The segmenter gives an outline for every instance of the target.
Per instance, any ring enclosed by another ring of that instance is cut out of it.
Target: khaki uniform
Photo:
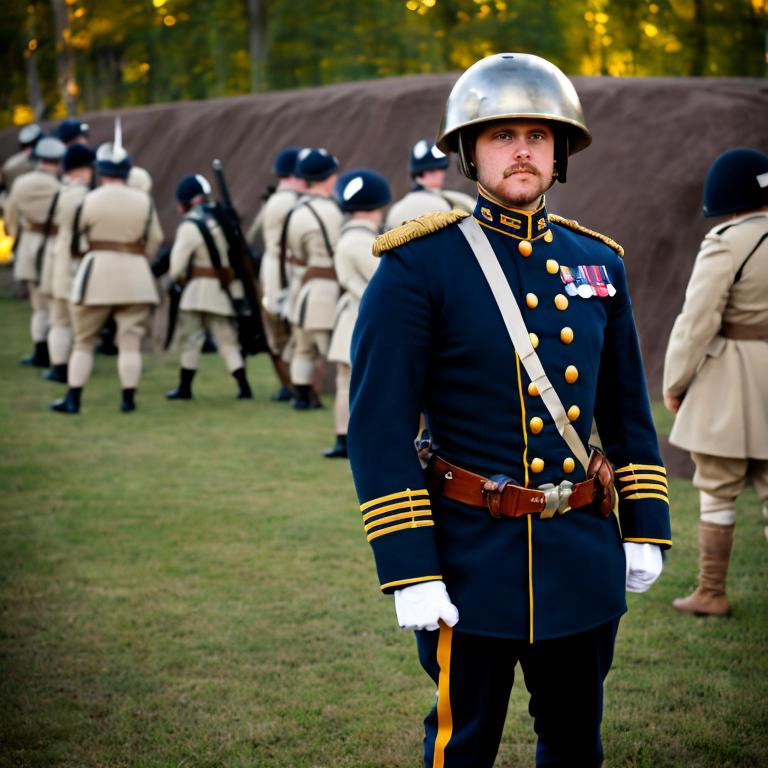
[[[17,281],[26,283],[29,290],[32,309],[31,334],[34,342],[45,342],[48,330],[48,299],[52,290],[53,246],[55,239],[55,225],[51,230],[44,249],[42,261],[37,256],[44,237],[42,231],[54,198],[61,189],[61,183],[55,175],[46,171],[35,169],[18,177],[15,181],[5,204],[6,225],[9,234],[17,239],[14,262],[14,276]]]
[[[449,211],[456,207],[469,213],[474,210],[475,200],[464,193],[448,190],[429,190],[418,185],[390,207],[385,220],[385,229],[391,229],[410,220],[434,211]]]
[[[15,179],[28,172],[34,170],[35,164],[30,158],[30,152],[26,150],[22,150],[7,158],[0,170],[0,185],[4,189],[0,194],[0,208],[4,208],[5,202]]]
[[[670,442],[691,452],[697,467],[694,483],[699,489],[719,498],[735,498],[744,485],[748,470],[752,471],[760,498],[768,500],[768,344],[766,340],[743,340],[723,337],[723,323],[761,329],[768,332],[768,213],[750,213],[715,227],[706,235],[696,259],[686,292],[684,305],[674,324],[666,353],[664,373],[664,391],[676,396],[684,396],[670,436]],[[750,252],[749,258],[740,275],[741,266]]]
[[[154,253],[161,242],[163,235],[157,214],[147,194],[121,183],[106,183],[86,195],[83,201],[79,225],[88,242],[88,251],[75,274],[72,295],[75,342],[69,366],[69,387],[83,387],[89,378],[93,362],[93,352],[101,327],[111,314],[117,325],[118,369],[123,389],[136,389],[141,375],[140,343],[145,334],[152,306],[159,303],[159,297],[147,256]]]
[[[305,195],[293,211],[288,225],[287,246],[289,282],[288,309],[295,344],[291,364],[291,379],[294,385],[310,385],[313,377],[314,365],[318,357],[324,358],[328,351],[340,289],[333,270],[333,250],[338,239],[344,215],[333,199],[312,195]]]
[[[260,269],[259,278],[262,295],[262,314],[264,321],[264,328],[272,355],[281,356],[285,354],[290,335],[285,319],[281,314],[281,306],[285,295],[281,282],[280,259],[281,241],[284,223],[288,214],[298,201],[299,195],[296,191],[278,188],[265,203],[254,225],[259,224],[264,246]]]
[[[197,225],[191,221],[185,220],[179,225],[170,257],[169,278],[176,281],[186,281],[179,307],[181,312],[179,330],[181,342],[181,367],[196,371],[207,330],[211,333],[230,373],[244,366],[238,343],[234,322],[234,309],[217,276],[196,274],[201,271],[212,271],[213,265],[209,251]],[[195,206],[186,217],[205,220],[219,253],[222,266],[229,271],[229,291],[233,298],[243,298],[243,288],[240,280],[232,280],[233,275],[229,266],[227,240],[221,228],[212,216],[207,216],[202,206]]]
[[[73,279],[81,260],[72,254],[73,229],[75,216],[88,190],[86,185],[79,183],[69,183],[65,181],[62,187],[57,207],[55,220],[58,230],[53,244],[52,265],[52,295],[50,301],[50,327],[48,335],[48,346],[52,365],[62,365],[67,362],[72,344],[72,330],[70,301]],[[80,253],[88,246],[83,240]]]
[[[133,165],[130,170],[126,182],[128,186],[142,191],[151,196],[153,186],[153,179],[147,170],[142,167]]]

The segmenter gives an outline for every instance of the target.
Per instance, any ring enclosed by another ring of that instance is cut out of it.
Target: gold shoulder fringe
[[[612,239],[605,235],[596,231],[587,228],[582,226],[575,220],[569,219],[553,214],[549,214],[548,218],[552,221],[575,231],[583,233],[606,244],[618,253],[620,257],[624,257],[624,248]]]
[[[465,211],[455,208],[449,212],[442,211],[434,212],[418,217],[380,235],[375,239],[372,249],[373,256],[379,256],[384,252],[396,248],[416,239],[440,230],[470,215]]]

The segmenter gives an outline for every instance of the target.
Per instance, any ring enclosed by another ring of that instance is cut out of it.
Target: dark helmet
[[[49,136],[44,136],[37,141],[32,152],[32,159],[53,163],[59,163],[66,152],[66,145],[57,138]]]
[[[555,152],[558,180],[565,182],[568,156],[585,148],[591,143],[591,135],[586,126],[582,108],[574,86],[562,71],[548,61],[535,55],[520,53],[502,53],[485,58],[475,63],[464,72],[454,86],[448,98],[439,131],[437,146],[445,152],[458,152],[460,170],[473,181],[477,177],[466,143],[468,129],[485,123],[509,118],[547,121],[554,124],[556,137]]]
[[[62,168],[65,173],[78,168],[92,167],[94,163],[96,155],[93,149],[83,144],[76,143],[67,148],[62,161]]]
[[[26,148],[34,145],[43,135],[42,130],[38,124],[33,123],[33,124],[26,125],[21,128],[18,135],[18,142],[21,148]]]
[[[181,203],[188,204],[195,198],[199,196],[203,196],[207,198],[211,195],[211,188],[210,184],[206,178],[199,174],[183,176],[176,188],[176,198]]]
[[[300,150],[297,156],[295,171],[295,175],[308,181],[321,181],[328,178],[337,171],[339,164],[337,159],[324,148],[305,148]]]
[[[441,169],[447,169],[449,165],[449,160],[446,154],[441,150],[432,142],[426,139],[421,139],[414,144],[411,152],[409,166],[410,174],[415,177],[428,170]]]
[[[703,211],[706,218],[752,210],[768,205],[768,155],[750,148],[736,148],[722,153],[711,165],[705,178]]]
[[[276,155],[273,166],[273,171],[276,176],[282,178],[290,177],[295,175],[295,170],[297,157],[301,149],[300,147],[286,147]]]
[[[334,187],[334,197],[344,212],[376,210],[385,206],[391,201],[391,192],[387,180],[379,173],[369,169],[361,168],[345,172],[339,178]]]
[[[88,136],[89,132],[89,125],[73,118],[67,118],[60,123],[56,130],[56,136],[67,145],[80,136]]]

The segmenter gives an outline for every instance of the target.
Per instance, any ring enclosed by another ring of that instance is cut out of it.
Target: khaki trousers
[[[692,452],[691,456],[696,466],[693,483],[696,488],[718,498],[723,499],[735,500],[743,490],[748,479],[752,480],[756,492],[761,501],[765,502],[768,498],[768,460],[742,459],[719,457]]]
[[[211,334],[224,361],[230,373],[244,366],[235,329],[235,322],[233,318],[210,313],[191,311],[181,311],[179,322],[179,332],[181,352],[181,367],[186,369],[197,370],[201,353],[205,340],[206,331]]]
[[[326,358],[330,344],[331,330],[307,330],[294,325],[293,332],[293,337],[295,344],[290,365],[290,372],[292,384],[300,386],[313,384],[315,367],[316,362],[322,361]]]
[[[66,299],[50,298],[49,311],[50,326],[47,337],[51,366],[67,364],[70,353],[73,339],[70,304]]]
[[[45,342],[47,337],[49,322],[49,296],[41,292],[39,286],[33,281],[24,281],[27,288],[32,312],[30,326],[30,334],[34,343]]]

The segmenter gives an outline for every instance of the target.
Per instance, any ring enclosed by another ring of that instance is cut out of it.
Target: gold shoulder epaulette
[[[549,214],[548,218],[552,221],[575,231],[580,232],[604,243],[614,250],[623,258],[624,250],[622,246],[607,236],[595,231],[582,226],[575,220],[569,219],[553,214]]]
[[[440,230],[468,216],[467,212],[455,208],[449,212],[442,211],[434,212],[418,217],[380,235],[375,239],[372,249],[373,256],[379,256],[384,252],[396,248],[416,239]]]

